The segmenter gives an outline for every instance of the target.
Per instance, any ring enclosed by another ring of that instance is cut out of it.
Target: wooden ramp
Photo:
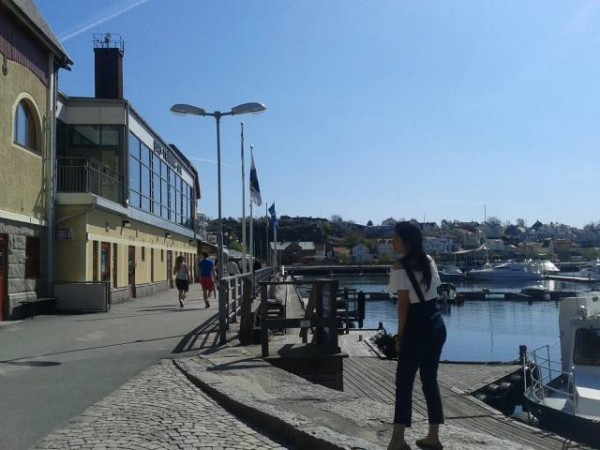
[[[517,366],[497,366],[454,364],[440,364],[439,380],[444,406],[444,410],[447,422],[475,431],[485,433],[542,450],[589,449],[591,448],[564,439],[515,421],[479,401],[467,393],[476,389],[515,370]],[[396,361],[384,360],[372,357],[352,357],[344,360],[344,391],[387,404],[393,405],[395,400],[395,381]],[[427,421],[426,404],[417,375],[413,397],[413,421]]]

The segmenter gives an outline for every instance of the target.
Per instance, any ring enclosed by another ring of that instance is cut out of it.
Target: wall
[[[172,234],[171,238],[165,238],[165,230],[132,220],[130,228],[123,227],[123,217],[118,214],[96,209],[90,212],[61,222],[59,226],[72,228],[73,240],[57,240],[59,260],[57,266],[57,276],[59,281],[100,281],[101,257],[101,243],[110,243],[110,281],[113,292],[113,303],[129,298],[129,246],[135,247],[135,280],[137,297],[147,295],[167,287],[167,251],[173,251],[173,263],[178,255],[183,254],[189,263],[194,264],[197,253],[196,243],[189,244],[189,238]],[[59,211],[59,218],[73,215],[88,210],[89,206],[82,205],[77,207],[60,206]],[[117,253],[116,285],[113,275],[113,253],[116,247]],[[98,270],[96,278],[94,280],[94,256]],[[94,241],[98,243],[98,253],[94,255]],[[154,253],[154,276],[152,276],[152,257]],[[172,273],[171,267],[168,273]]]
[[[26,98],[32,106],[32,111],[40,128],[37,138],[40,143],[40,148],[45,152],[45,135],[41,131],[43,127],[43,121],[47,111],[46,106],[47,91],[45,85],[34,75],[22,66],[11,61],[7,61],[9,73],[5,76],[0,73],[0,210],[33,217],[39,220],[46,217],[45,195],[43,185],[43,167],[42,156],[14,144],[14,116],[18,102],[22,98]]]

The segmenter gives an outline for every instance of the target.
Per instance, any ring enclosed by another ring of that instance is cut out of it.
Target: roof
[[[303,252],[304,251],[308,251],[315,250],[315,246],[314,242],[278,242],[277,245],[277,250],[280,251],[284,251],[286,248],[292,244],[296,244],[300,246]],[[271,249],[274,250],[274,243],[270,242]]]
[[[69,57],[50,27],[35,4],[33,0],[0,0],[0,2],[4,4],[24,22],[40,39],[44,41],[51,51],[55,54],[60,65],[65,68],[67,68],[74,63]]]

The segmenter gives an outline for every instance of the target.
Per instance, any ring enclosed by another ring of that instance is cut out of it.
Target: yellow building
[[[94,98],[77,98],[60,95],[58,107],[57,150],[57,255],[56,259],[57,283],[103,281],[110,283],[112,303],[149,294],[167,288],[172,281],[175,258],[182,254],[191,269],[195,268],[197,249],[195,222],[197,200],[201,197],[197,170],[177,147],[164,141],[123,97],[122,72],[123,43],[108,34],[95,39],[96,77],[96,94]]]
[[[48,239],[53,233],[54,208],[53,191],[55,116],[57,73],[60,68],[68,68],[71,63],[64,50],[31,0],[0,0],[0,321],[18,316],[19,301],[50,295],[52,290],[53,274],[52,256],[54,251],[52,239]]]

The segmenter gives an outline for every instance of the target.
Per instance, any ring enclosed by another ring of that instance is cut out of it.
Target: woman
[[[176,278],[176,286],[178,290],[179,296],[179,303],[181,308],[185,307],[184,306],[184,301],[187,295],[189,289],[189,285],[190,275],[189,269],[182,255],[181,255],[176,258],[176,261],[174,271]]]
[[[416,441],[416,445],[422,449],[439,450],[443,448],[439,438],[439,425],[444,422],[441,398],[437,381],[437,375],[440,356],[446,337],[446,328],[437,305],[437,288],[441,283],[435,262],[423,251],[423,240],[420,228],[409,222],[396,223],[393,240],[394,250],[398,256],[398,260],[390,274],[390,292],[397,292],[398,320],[398,334],[396,340],[396,348],[399,352],[396,380],[396,400],[393,435],[387,450],[410,450],[405,440],[405,428],[411,426],[412,412],[412,391],[417,369],[419,371],[428,410],[429,430],[425,438]]]

